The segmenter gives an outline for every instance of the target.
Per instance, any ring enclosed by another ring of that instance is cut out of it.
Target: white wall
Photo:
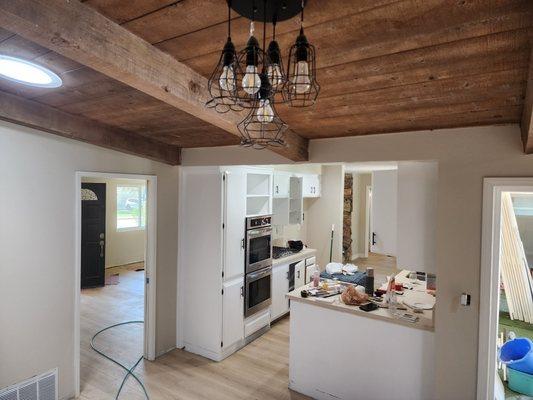
[[[504,125],[502,126],[479,127],[373,135],[332,139],[314,140],[310,142],[310,163],[346,162],[433,160],[438,162],[436,241],[436,268],[438,277],[437,306],[435,317],[435,376],[436,382],[434,399],[439,400],[474,399],[477,379],[477,357],[481,242],[482,186],[484,177],[509,176],[533,176],[533,155],[524,155],[522,147],[519,125]],[[206,151],[195,149],[184,149],[184,160],[188,163],[212,165],[232,164],[253,164],[256,154],[252,152],[238,151],[232,147]],[[470,307],[461,307],[459,301],[461,292],[471,293],[472,302]],[[274,155],[271,161],[261,160],[261,164],[275,163],[280,158]]]
[[[372,173],[372,232],[375,233],[375,243],[371,247],[371,251],[376,253],[394,256],[398,253],[396,244],[397,240],[397,199],[398,177],[397,169],[388,171],[376,171]]]
[[[59,137],[16,125],[0,122],[0,168],[3,172],[0,202],[0,387],[4,387],[52,368],[59,367],[59,398],[68,398],[74,396],[74,330],[75,276],[75,206],[76,192],[75,171],[90,171],[123,173],[156,174],[158,179],[157,234],[156,352],[175,347],[176,339],[177,204],[178,168]]]
[[[397,207],[398,211],[397,230],[397,264],[399,269],[406,269],[436,273],[435,258],[438,170],[437,162],[399,162],[398,167],[398,202]]]
[[[337,262],[342,262],[342,246],[344,183],[344,166],[340,165],[331,165],[322,167],[321,188],[321,197],[313,200],[309,205],[306,215],[307,221],[307,242],[311,248],[317,249],[317,261],[320,268],[324,269],[329,260],[330,249],[331,227],[335,224],[332,259]]]
[[[145,257],[146,229],[140,228],[121,230],[117,230],[117,185],[128,185],[146,187],[146,181],[142,180],[123,179],[82,178],[82,182],[106,183],[106,231],[105,254],[105,264],[106,268],[144,261]]]

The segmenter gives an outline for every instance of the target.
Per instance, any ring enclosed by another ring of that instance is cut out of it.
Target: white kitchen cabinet
[[[316,174],[302,174],[302,186],[303,184],[302,193],[304,198],[320,197],[321,193],[320,179],[320,175]]]
[[[245,231],[244,227],[246,214],[246,176],[244,171],[238,169],[224,172],[223,180],[224,184],[224,233],[223,237],[224,245],[224,279],[229,280],[244,274],[244,237]]]
[[[188,351],[218,361],[223,359],[244,346],[244,305],[241,293],[244,276],[244,253],[242,248],[245,226],[245,215],[248,183],[253,194],[261,194],[266,185],[268,194],[268,179],[263,180],[256,176],[247,181],[249,169],[237,167],[183,167],[180,172],[180,182],[178,251],[178,311],[179,343]]]
[[[289,182],[289,224],[301,224],[303,221],[303,209],[302,186],[302,177],[291,176]]]
[[[296,289],[301,287],[304,286],[305,282],[305,272],[306,274],[305,260],[302,260],[295,265],[294,278],[294,288]]]
[[[272,274],[272,286],[271,321],[281,316],[289,311],[289,302],[285,296],[289,290],[289,264],[281,264],[283,265],[274,266]]]
[[[273,198],[289,198],[289,191],[290,173],[279,171],[275,171],[273,178]]]
[[[223,319],[222,344],[224,349],[239,343],[244,339],[244,278],[240,277],[240,278],[225,282],[223,285],[222,304],[223,302]]]

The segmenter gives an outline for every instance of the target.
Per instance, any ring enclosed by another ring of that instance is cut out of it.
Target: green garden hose
[[[131,324],[144,324],[144,321],[128,321],[109,326],[99,331],[92,337],[90,345],[92,349],[105,358],[119,366],[127,372],[123,379],[118,391],[115,397],[115,400],[118,400],[121,392],[127,380],[130,375],[136,380],[141,387],[144,392],[146,399],[149,400],[149,396],[145,387],[141,380],[137,377],[133,371],[136,368],[143,358],[143,356],[140,357],[134,365],[130,369],[118,361],[112,358],[106,354],[102,351],[96,348],[94,342],[97,336],[106,331],[113,328],[124,325]]]

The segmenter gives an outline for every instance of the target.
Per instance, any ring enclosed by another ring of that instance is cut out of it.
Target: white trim
[[[372,185],[366,185],[365,204],[365,240],[364,257],[368,259],[369,251],[369,245],[371,238],[371,220],[370,216],[371,208],[371,194],[370,196]]]
[[[156,355],[155,343],[156,333],[156,280],[157,218],[157,177],[153,175],[144,175],[112,173],[88,172],[77,171],[75,175],[75,258],[74,262],[75,270],[74,295],[75,299],[74,310],[74,373],[76,397],[80,396],[80,300],[81,294],[80,290],[81,278],[81,193],[80,189],[83,177],[115,179],[142,179],[147,181],[147,204],[146,239],[145,277],[149,278],[150,284],[145,284],[144,349],[144,357],[149,360],[154,360]]]
[[[477,400],[495,399],[494,394],[497,354],[496,344],[498,327],[499,285],[500,226],[501,212],[501,197],[503,192],[533,192],[533,178],[485,178],[483,190],[482,238],[481,257],[480,292],[480,305],[478,355]]]

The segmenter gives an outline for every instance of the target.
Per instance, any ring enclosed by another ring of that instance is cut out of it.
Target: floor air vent
[[[58,400],[57,381],[57,368],[44,374],[36,376],[5,389],[0,390],[0,400]]]

